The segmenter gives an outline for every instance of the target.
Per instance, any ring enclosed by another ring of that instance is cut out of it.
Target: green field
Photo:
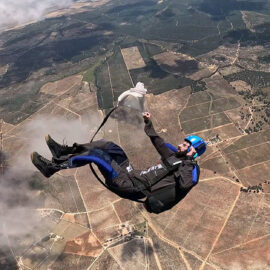
[[[95,81],[95,72],[99,65],[100,66],[105,60],[105,56],[102,56],[98,58],[97,57],[95,63],[92,65],[91,66],[83,75],[83,81],[90,82],[94,83]]]
[[[144,68],[131,70],[130,73],[132,78],[134,82],[143,82],[150,93],[159,94],[167,91],[173,89],[177,89],[182,88],[191,84],[192,80],[179,76],[170,74],[162,70],[156,62],[153,59],[148,61],[147,66]]]
[[[113,99],[112,92],[109,75],[107,62],[104,63],[96,69],[95,75],[96,77],[96,83],[98,90],[97,95],[99,107],[105,109],[112,108],[113,106]]]
[[[119,46],[115,51],[113,56],[108,59],[108,61],[110,72],[114,96],[114,100],[117,100],[118,96],[125,91],[129,89],[133,86],[130,78],[123,58]]]
[[[94,67],[90,68],[86,74],[90,79],[94,79],[95,75],[96,82],[98,89],[98,97],[99,107],[103,109],[107,109],[113,107],[113,102],[117,100],[118,96],[123,92],[131,88],[132,84],[119,47],[113,52],[113,55],[109,56],[105,62],[101,60],[102,64],[96,68]],[[93,73],[93,68],[95,68],[95,72]]]

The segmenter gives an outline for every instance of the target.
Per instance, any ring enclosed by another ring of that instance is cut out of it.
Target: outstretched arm
[[[149,136],[152,143],[162,158],[167,158],[172,155],[173,155],[174,152],[169,149],[165,144],[163,139],[159,136],[157,134],[150,119],[150,113],[146,112],[144,114],[143,112],[144,123],[145,121],[145,126],[144,130],[148,137]]]

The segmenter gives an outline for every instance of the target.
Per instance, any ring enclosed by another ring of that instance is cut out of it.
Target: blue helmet
[[[206,151],[207,144],[203,139],[195,135],[191,135],[187,137],[186,136],[185,141],[186,141],[192,145],[195,149],[197,153],[195,154],[193,158],[197,158],[195,157],[200,156]],[[190,149],[191,148],[188,148],[188,153]]]

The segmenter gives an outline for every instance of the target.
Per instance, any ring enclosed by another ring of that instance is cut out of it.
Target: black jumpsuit
[[[180,176],[185,182],[191,183],[191,185],[184,189],[179,188],[178,181],[174,173],[170,173],[152,187],[150,183],[152,179],[164,171],[164,166],[162,163],[154,165],[146,170],[133,170],[127,157],[120,147],[112,142],[104,140],[99,140],[91,143],[83,144],[74,144],[74,149],[69,157],[80,155],[84,155],[91,154],[94,149],[99,149],[110,155],[114,161],[110,165],[117,171],[118,176],[109,182],[107,180],[106,184],[118,190],[117,194],[123,197],[131,199],[140,199],[146,196],[136,188],[136,183],[141,183],[145,186],[149,187],[150,192],[156,192],[162,199],[162,193],[165,191],[171,195],[166,195],[166,201],[167,209],[171,208],[183,198],[193,186],[192,181],[192,175],[193,165],[189,163],[183,165]],[[163,139],[156,133],[151,121],[149,119],[145,124],[145,132],[149,137],[152,143],[160,155],[162,159],[166,159],[176,154],[166,146]],[[183,161],[187,159],[187,157],[183,157]]]

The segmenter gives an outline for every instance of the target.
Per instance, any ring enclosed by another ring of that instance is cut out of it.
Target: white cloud
[[[43,17],[48,11],[55,10],[62,8],[67,7],[75,1],[72,0],[0,0],[0,28],[3,29],[6,27],[15,26],[42,19]]]
[[[34,173],[38,173],[41,177],[38,181],[42,180],[42,176],[31,162],[30,155],[31,151],[36,151],[46,158],[51,159],[52,155],[49,150],[43,137],[49,133],[57,142],[67,144],[71,146],[74,142],[79,143],[88,143],[100,124],[101,120],[98,114],[91,114],[91,116],[87,115],[81,117],[81,119],[65,119],[64,117],[47,115],[39,116],[35,117],[24,125],[18,136],[28,140],[21,142],[25,144],[15,156],[9,156],[0,152],[0,161],[2,153],[3,160],[7,160],[9,167],[3,175],[0,174],[0,252],[7,244],[9,237],[16,239],[16,241],[24,243],[27,235],[32,233],[34,229],[37,233],[40,229],[41,237],[47,233],[45,220],[41,218],[40,213],[35,209],[46,207],[42,202],[41,197],[37,196],[37,191],[31,189],[29,185],[30,180],[38,176]],[[127,123],[127,129],[133,130],[127,136],[127,141],[132,141],[134,148],[148,141],[148,137],[144,133],[142,123],[141,126],[134,127],[134,120],[131,125]],[[121,121],[127,121],[131,122],[133,116],[131,114],[137,111],[125,112],[129,114],[121,115]],[[96,135],[95,140],[103,138],[103,131],[107,129],[107,125]],[[139,115],[142,120],[141,114]]]
[[[27,138],[28,143],[26,143],[23,149],[15,156],[13,161],[7,162],[9,166],[4,175],[0,174],[0,251],[6,244],[5,240],[8,236],[24,240],[27,234],[31,233],[33,229],[45,231],[42,227],[46,226],[45,221],[41,222],[39,212],[34,209],[43,207],[41,198],[36,196],[37,191],[31,189],[28,182],[35,177],[35,172],[38,172],[30,160],[30,153],[34,150],[50,159],[52,156],[45,142],[44,137],[47,133],[51,134],[54,139],[60,143],[64,141],[71,146],[74,142],[81,143],[85,143],[89,142],[91,136],[101,122],[97,115],[93,115],[90,119],[87,117],[88,121],[82,124],[79,119],[68,120],[61,117],[41,116],[37,117],[24,126],[20,134],[23,138]],[[1,155],[8,156],[0,152],[0,160]]]

